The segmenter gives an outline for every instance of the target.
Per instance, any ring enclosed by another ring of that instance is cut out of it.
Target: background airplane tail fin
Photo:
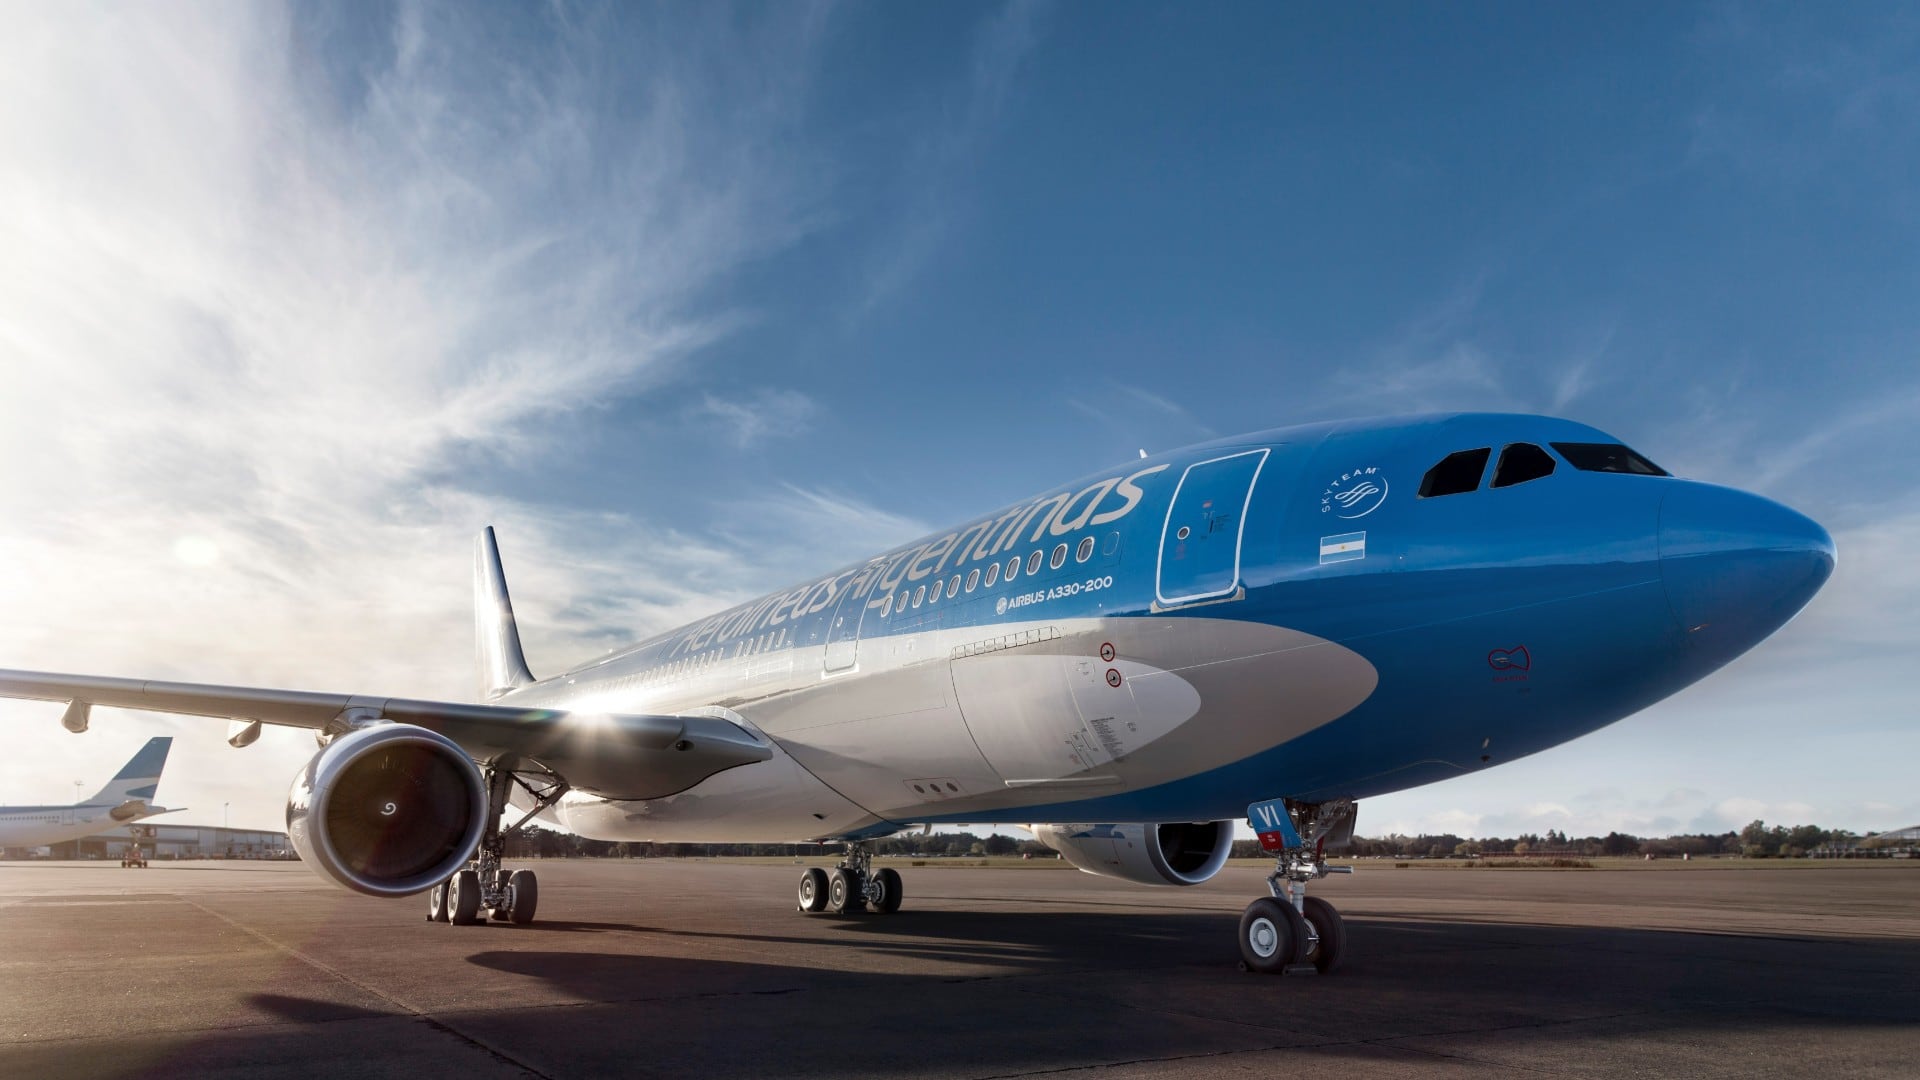
[[[480,675],[481,701],[490,701],[513,689],[536,681],[528,669],[522,649],[493,530],[488,525],[477,540],[474,578],[477,658]]]
[[[89,800],[88,804],[118,804],[133,800],[149,800],[154,797],[173,738],[164,736],[151,738],[139,752],[121,768],[111,781]]]

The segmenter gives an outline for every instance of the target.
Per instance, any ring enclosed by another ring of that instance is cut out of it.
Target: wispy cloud
[[[740,553],[719,539],[581,507],[531,506],[489,493],[474,464],[527,466],[617,401],[675,376],[684,357],[727,330],[733,315],[701,301],[719,277],[810,229],[813,197],[792,124],[812,64],[812,13],[713,21],[669,42],[560,9],[491,15],[406,4],[368,60],[329,65],[327,37],[300,13],[265,5],[187,9],[48,7],[33,11],[0,46],[0,376],[0,664],[458,698],[470,692],[469,550],[478,525],[499,524],[531,654],[548,670],[632,633],[665,628],[769,582],[739,580]],[[169,800],[199,776],[186,801],[245,804],[252,825],[273,822],[272,795],[237,777],[204,723],[177,747]],[[250,752],[249,775],[289,774],[312,744],[275,736]],[[804,397],[769,395],[748,421],[751,440],[804,421]],[[9,792],[44,779],[35,751],[0,762]],[[46,707],[3,703],[0,712],[18,731],[47,731]],[[61,759],[84,741],[45,743],[35,734],[20,746]],[[539,44],[511,54],[484,44],[504,31]]]
[[[728,396],[706,393],[693,411],[694,422],[745,449],[770,439],[800,434],[808,429],[817,410],[817,404],[807,395],[796,390],[767,388]]]
[[[855,318],[867,314],[906,287],[936,253],[963,215],[956,177],[966,176],[981,146],[997,126],[1024,62],[1036,43],[1047,5],[1037,2],[1009,2],[984,21],[976,32],[963,83],[917,144],[900,187],[915,194],[899,213],[898,223],[872,263],[851,311]]]
[[[1066,404],[1072,409],[1090,418],[1117,436],[1128,446],[1156,451],[1218,437],[1219,432],[1189,408],[1165,394],[1124,382],[1106,380],[1096,383],[1079,382],[1066,395]]]

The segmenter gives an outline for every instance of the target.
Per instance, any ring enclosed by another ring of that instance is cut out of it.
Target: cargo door
[[[1240,589],[1240,557],[1246,515],[1252,491],[1269,451],[1265,448],[1232,454],[1189,465],[1181,478],[1170,504],[1161,539],[1156,584],[1157,607],[1168,608],[1231,597]]]

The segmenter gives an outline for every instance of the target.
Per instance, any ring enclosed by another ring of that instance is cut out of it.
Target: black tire
[[[499,871],[493,878],[493,892],[499,893],[499,907],[493,907],[485,914],[495,922],[506,922],[513,917],[507,886],[514,876],[506,871]]]
[[[1304,937],[1304,920],[1290,905],[1271,898],[1260,898],[1249,904],[1240,920],[1239,944],[1242,961],[1248,970],[1265,974],[1280,974],[1294,961]]]
[[[429,902],[427,918],[428,922],[445,923],[449,918],[448,895],[450,882],[442,882],[432,887],[428,893]]]
[[[508,879],[508,917],[510,922],[516,925],[526,925],[533,921],[538,905],[538,888],[536,875],[532,870],[514,870]]]
[[[851,871],[841,868],[833,871],[828,878],[826,910],[833,914],[853,914],[864,910],[864,904],[858,879]]]
[[[450,880],[448,900],[449,912],[449,922],[455,925],[473,925],[480,920],[480,890],[478,873],[470,869],[458,871]]]
[[[1346,938],[1343,919],[1332,905],[1319,897],[1309,896],[1304,899],[1304,917],[1317,937],[1317,941],[1310,942],[1301,961],[1313,963],[1320,974],[1328,974],[1337,968],[1346,950]]]
[[[803,873],[798,889],[798,907],[802,912],[816,913],[826,909],[829,884],[827,873],[822,869],[814,866]]]
[[[888,914],[898,911],[903,898],[903,882],[897,871],[889,867],[880,869],[875,875],[881,889],[881,898],[868,906],[877,913]]]

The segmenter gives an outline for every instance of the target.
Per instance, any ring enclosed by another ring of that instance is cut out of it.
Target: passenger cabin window
[[[1094,538],[1085,536],[1076,547],[1076,561],[1083,563],[1090,559],[1094,550]]]
[[[1470,492],[1477,490],[1491,452],[1489,447],[1455,452],[1443,459],[1426,473],[1417,494],[1420,499]]]
[[[946,587],[946,597],[952,598],[958,595],[961,587],[961,575],[955,574],[949,580]]]
[[[1044,556],[1044,552],[1037,550],[1030,554],[1027,561],[1026,571],[1029,576],[1037,573],[1041,565],[1042,560]]]
[[[1513,486],[1548,476],[1555,470],[1555,463],[1552,457],[1535,444],[1517,443],[1505,446],[1499,458],[1491,486],[1497,488]]]
[[[1638,453],[1620,444],[1554,442],[1549,444],[1578,470],[1585,471],[1623,473],[1639,475],[1666,476],[1670,474]]]
[[[1067,557],[1068,547],[1064,542],[1056,546],[1049,559],[1049,566],[1053,569],[1058,569],[1064,566]]]
[[[974,591],[978,585],[981,576],[981,572],[977,567],[968,573],[965,585],[965,591],[970,592]]]
[[[1000,568],[998,562],[988,565],[984,583],[985,587],[992,587],[998,579]]]
[[[1018,575],[1021,563],[1021,557],[1015,556],[1007,561],[1005,575],[1007,580],[1011,581]]]

